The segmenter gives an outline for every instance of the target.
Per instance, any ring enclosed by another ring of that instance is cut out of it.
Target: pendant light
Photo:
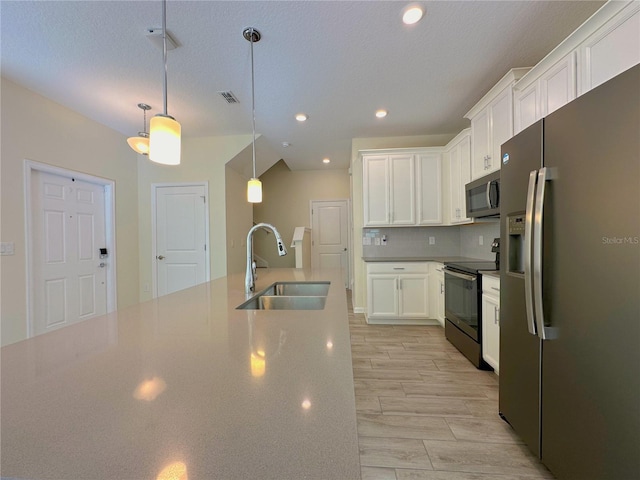
[[[249,203],[262,203],[262,185],[256,174],[255,134],[255,108],[254,67],[253,44],[257,42],[261,39],[261,34],[251,26],[243,31],[243,37],[250,42],[251,48],[251,79],[252,101],[252,129],[253,133],[252,150],[252,155],[253,177],[248,181],[247,190],[247,199]]]
[[[146,130],[146,112],[152,108],[148,105],[140,102],[137,106],[143,110],[143,131],[138,133],[138,137],[130,137],[126,140],[129,145],[136,153],[144,155],[148,155],[149,151],[149,135]]]
[[[150,122],[149,159],[157,163],[168,165],[176,165],[180,164],[181,150],[181,125],[171,116],[167,112],[167,40],[166,17],[166,0],[162,0],[163,8],[162,23],[164,75],[163,89],[164,113],[155,115]]]

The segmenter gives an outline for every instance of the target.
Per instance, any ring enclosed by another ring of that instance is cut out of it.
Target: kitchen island
[[[155,479],[159,480],[234,479],[360,479],[360,471],[346,297],[341,271],[315,273],[296,269],[258,269],[257,292],[276,281],[303,281],[326,280],[331,282],[324,310],[236,310],[245,300],[244,275],[229,276],[7,346],[2,348],[1,433],[1,477],[37,479]]]

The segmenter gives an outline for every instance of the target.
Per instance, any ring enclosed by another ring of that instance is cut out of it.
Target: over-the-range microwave
[[[466,214],[468,218],[496,217],[500,215],[500,171],[497,171],[465,185],[465,194]]]

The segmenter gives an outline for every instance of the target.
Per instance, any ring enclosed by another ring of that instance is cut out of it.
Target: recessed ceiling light
[[[297,115],[296,113],[295,119],[300,122],[303,122],[307,120],[308,118],[308,116],[306,114],[302,113],[298,113]]]
[[[289,142],[282,142],[282,146],[286,148],[291,146],[291,143]]]
[[[407,25],[411,25],[417,23],[423,17],[424,11],[422,7],[418,5],[409,5],[403,9],[402,18],[403,23]]]
[[[386,117],[388,112],[386,110],[382,109],[376,111],[375,116],[378,118],[382,118]]]
[[[325,164],[329,164],[331,160],[329,158],[325,158],[321,161]]]

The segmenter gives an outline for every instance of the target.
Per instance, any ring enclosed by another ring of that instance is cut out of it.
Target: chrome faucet
[[[287,251],[280,235],[277,229],[273,225],[265,223],[260,223],[255,225],[249,230],[246,241],[247,251],[247,261],[245,281],[245,292],[249,293],[253,292],[255,288],[256,272],[256,265],[253,259],[253,247],[252,238],[255,231],[260,228],[265,228],[271,230],[274,234],[276,239],[278,252],[279,256],[286,256]]]

